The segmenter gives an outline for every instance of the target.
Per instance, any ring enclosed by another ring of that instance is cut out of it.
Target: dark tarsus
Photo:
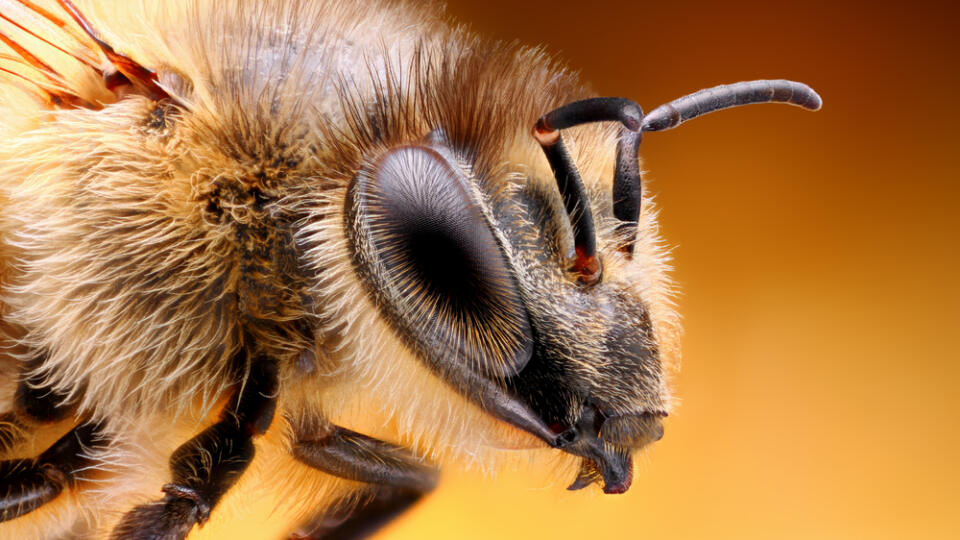
[[[100,425],[87,423],[76,426],[34,459],[13,459],[0,462],[0,522],[10,520],[29,513],[57,497],[62,491],[73,485],[77,471],[92,464],[90,453],[106,444],[100,434]],[[42,361],[41,357],[22,366],[22,374],[15,393],[14,411],[3,416],[5,423],[10,429],[4,431],[2,436],[4,447],[15,444],[20,431],[28,431],[40,425],[48,425],[66,419],[72,411],[72,406],[65,402],[65,397],[46,387],[41,386],[39,378],[30,374]]]
[[[0,521],[5,521],[27,514],[57,497],[62,491],[74,484],[76,472],[92,463],[88,454],[89,450],[98,448],[103,442],[99,436],[99,425],[89,423],[76,426],[35,459],[17,459],[0,462],[0,477],[5,494],[0,498]]]
[[[261,356],[253,361],[247,383],[241,393],[236,394],[221,414],[219,421],[179,447],[169,460],[174,481],[163,488],[166,497],[159,501],[139,506],[126,514],[113,533],[113,539],[137,539],[166,540],[183,539],[195,524],[204,525],[215,506],[250,464],[254,456],[253,437],[263,434],[269,426],[275,413],[278,384],[276,361]]]

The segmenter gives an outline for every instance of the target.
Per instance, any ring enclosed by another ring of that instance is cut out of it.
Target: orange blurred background
[[[960,188],[957,92],[960,75],[960,16],[952,3],[718,2],[600,2],[491,0],[450,2],[449,12],[482,34],[544,45],[581,72],[600,94],[630,96],[647,109],[703,87],[752,78],[790,78],[806,82],[822,93],[825,106],[815,114],[784,106],[750,107],[701,118],[674,131],[647,135],[642,148],[648,184],[659,199],[664,236],[675,248],[676,277],[684,292],[678,301],[685,319],[684,366],[676,385],[682,404],[666,424],[666,437],[641,458],[632,490],[618,497],[542,488],[535,474],[503,473],[494,478],[448,471],[438,492],[377,537],[384,540],[513,538],[802,539],[960,538],[960,392],[960,359],[955,342],[960,334]]]
[[[562,484],[544,487],[545,470],[504,471],[494,477],[448,470],[438,490],[376,537],[380,540],[507,539],[955,539],[960,536],[960,356],[954,343],[960,333],[960,200],[960,113],[955,96],[960,85],[960,8],[946,2],[840,4],[822,1],[776,4],[754,0],[669,2],[540,0],[450,0],[449,13],[481,34],[546,47],[591,81],[599,94],[632,97],[647,109],[707,86],[756,78],[790,78],[808,83],[824,96],[824,109],[815,114],[784,106],[747,107],[698,119],[676,130],[646,135],[642,149],[647,183],[660,204],[662,231],[673,250],[685,329],[683,369],[675,385],[682,403],[666,423],[666,437],[639,458],[632,490],[623,496],[604,496],[595,488],[568,494]],[[240,522],[228,538],[260,538],[254,526]]]

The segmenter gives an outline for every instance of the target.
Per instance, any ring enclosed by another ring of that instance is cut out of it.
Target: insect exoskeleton
[[[553,460],[573,490],[596,484],[607,494],[630,488],[634,452],[662,436],[662,419],[670,412],[669,372],[677,357],[678,326],[655,212],[642,187],[638,156],[642,133],[667,129],[699,115],[737,105],[775,101],[819,109],[819,97],[805,85],[783,80],[739,83],[694,93],[645,114],[632,100],[592,97],[572,74],[537,50],[485,41],[409,3],[312,0],[159,2],[155,4],[4,0],[0,4],[0,127],[5,143],[0,152],[0,387],[3,394],[0,533],[12,537],[180,538],[218,516],[217,505],[244,481],[281,484],[283,518],[305,522],[298,535],[347,537],[369,531],[434,488],[439,465],[471,460],[495,467],[503,458],[500,448],[527,448]]]

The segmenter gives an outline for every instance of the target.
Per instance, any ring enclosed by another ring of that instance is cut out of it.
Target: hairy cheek
[[[485,460],[487,453],[499,450],[522,450],[546,448],[545,444],[532,436],[489,415],[440,379],[397,339],[386,339],[384,348],[378,350],[378,354],[360,354],[349,358],[356,363],[347,375],[335,385],[319,385],[315,380],[305,379],[293,394],[306,397],[303,406],[323,411],[332,423],[390,442],[418,441],[417,451],[432,455],[441,461],[460,458]],[[382,335],[392,335],[385,329]]]
[[[485,445],[491,448],[499,450],[521,451],[522,450],[536,450],[548,448],[546,444],[532,435],[524,431],[520,430],[500,421],[496,421],[498,425],[496,430],[493,430],[490,434],[485,437]]]

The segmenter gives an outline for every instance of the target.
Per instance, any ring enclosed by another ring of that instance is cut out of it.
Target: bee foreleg
[[[317,540],[321,539],[358,540],[370,537],[382,527],[414,505],[426,493],[388,486],[378,486],[369,498],[360,501],[350,498],[340,501],[332,511],[327,510],[313,519],[303,524],[290,536],[288,540]]]
[[[0,490],[4,491],[0,499],[0,522],[18,517],[34,510],[53,499],[74,482],[76,472],[90,464],[89,449],[102,443],[99,435],[100,427],[96,424],[88,423],[75,427],[35,459],[16,459],[0,462]]]
[[[66,401],[65,397],[51,389],[42,385],[42,378],[31,373],[32,368],[37,367],[43,361],[41,357],[24,366],[16,390],[13,404],[14,410],[0,416],[0,452],[7,452],[23,440],[25,435],[31,432],[39,425],[51,424],[65,419],[73,408]]]
[[[300,440],[293,445],[293,454],[297,460],[319,470],[338,477],[375,484],[381,484],[423,492],[431,491],[436,483],[437,472],[420,461],[407,449],[337,426],[332,426],[328,433],[316,439]]]
[[[162,489],[166,495],[163,500],[139,506],[126,514],[113,533],[113,539],[184,539],[194,524],[203,525],[208,519],[212,510],[250,464],[254,456],[253,437],[264,433],[273,419],[276,404],[278,383],[275,362],[262,358],[254,361],[249,378],[241,393],[236,394],[220,417],[219,421],[179,447],[169,461],[174,480]]]
[[[327,537],[341,539],[365,538],[410,507],[435,487],[438,475],[436,469],[425,464],[407,449],[357,433],[342,427],[332,426],[330,430],[319,437],[302,439],[293,445],[293,453],[296,459],[319,470],[338,477],[369,483],[376,486],[373,496],[358,508],[347,507],[348,514],[344,516],[326,515],[306,528],[306,535],[301,534],[300,538],[314,538]]]
[[[69,415],[73,408],[71,404],[67,402],[67,397],[44,385],[42,376],[36,374],[34,370],[42,365],[45,357],[38,357],[22,366],[23,371],[15,393],[15,412],[21,419],[31,423],[50,424],[64,419]]]
[[[95,424],[83,424],[74,428],[34,459],[13,459],[0,462],[0,521],[10,520],[28,513],[57,497],[63,490],[73,484],[75,473],[90,464],[90,458],[86,450],[100,443],[99,426]],[[73,407],[66,402],[64,396],[43,385],[43,379],[31,371],[43,361],[41,357],[25,366],[15,393],[14,410],[0,418],[0,450],[7,451],[23,439],[24,435],[39,425],[53,424],[68,417]]]

